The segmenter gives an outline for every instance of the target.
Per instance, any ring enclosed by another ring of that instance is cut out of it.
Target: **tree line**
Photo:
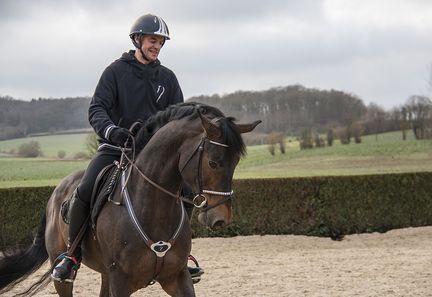
[[[90,128],[87,118],[88,109],[90,97],[82,97],[58,99],[34,99],[30,101],[15,100],[14,98],[7,96],[5,97],[0,97],[0,140],[24,137],[32,134],[43,133],[60,131],[64,130]]]
[[[313,129],[317,132],[325,132],[329,126],[342,126],[347,125],[362,118],[367,109],[362,100],[354,95],[335,90],[321,90],[310,88],[306,88],[300,85],[295,85],[286,87],[274,88],[264,91],[251,92],[249,91],[240,91],[230,94],[222,96],[217,95],[193,97],[190,100],[209,104],[218,107],[227,114],[234,116],[240,121],[244,122],[259,119],[264,122],[257,127],[258,131],[266,133],[277,132],[282,132],[288,135],[298,135],[303,129]]]
[[[406,140],[406,132],[411,129],[417,139],[432,139],[432,102],[430,97],[422,95],[411,95],[403,105],[395,107],[388,111],[373,102],[366,106],[360,98],[355,95],[336,90],[321,90],[313,88],[306,88],[300,85],[295,85],[256,92],[240,91],[222,96],[218,95],[193,97],[189,100],[201,102],[216,106],[226,113],[235,117],[240,121],[247,122],[258,118],[264,122],[256,128],[256,132],[260,132],[268,135],[272,133],[280,133],[301,138],[305,135],[315,143],[323,143],[320,136],[327,135],[327,142],[332,142],[335,137],[345,144],[349,143],[351,138],[357,143],[361,142],[361,136],[393,131],[402,131],[402,137]],[[271,137],[267,137],[267,141],[271,141]]]
[[[205,103],[219,108],[227,115],[235,117],[239,122],[247,122],[259,119],[264,122],[256,128],[256,134],[268,135],[272,133],[281,133],[287,136],[300,136],[307,132],[316,135],[325,135],[331,133],[335,138],[356,137],[360,135],[402,130],[403,134],[411,128],[417,139],[432,138],[432,103],[430,98],[426,96],[414,95],[409,97],[404,105],[396,107],[389,111],[385,110],[377,104],[372,103],[366,106],[362,100],[355,95],[336,90],[322,90],[295,85],[260,91],[240,91],[224,95],[196,96],[187,100]],[[0,140],[23,137],[37,133],[53,133],[64,130],[90,128],[87,114],[90,97],[83,97],[56,99],[47,99],[41,98],[28,101],[21,101],[7,96],[0,98]]]

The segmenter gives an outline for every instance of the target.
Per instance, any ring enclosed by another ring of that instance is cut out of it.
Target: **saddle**
[[[115,202],[112,200],[112,196],[119,182],[121,173],[121,169],[117,162],[104,167],[98,175],[94,184],[92,194],[90,206],[91,211],[89,223],[94,230],[96,227],[96,222],[99,214],[107,201],[112,201],[116,204],[120,205],[120,202]],[[69,206],[71,198],[69,198],[62,203],[61,209],[61,213],[63,220],[66,224],[69,224]]]

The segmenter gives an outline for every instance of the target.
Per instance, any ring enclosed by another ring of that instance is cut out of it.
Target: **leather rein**
[[[182,167],[179,173],[181,173],[193,158],[198,151],[199,153],[199,161],[197,171],[199,193],[194,193],[192,201],[189,199],[179,194],[175,194],[162,187],[147,176],[142,171],[135,163],[135,152],[133,149],[133,155],[132,159],[127,155],[126,150],[122,147],[122,155],[120,163],[121,165],[123,163],[123,159],[127,160],[126,168],[129,165],[138,172],[140,176],[153,186],[164,193],[176,199],[179,199],[188,204],[192,204],[202,212],[206,212],[211,209],[216,207],[232,199],[233,199],[234,190],[225,192],[203,189],[202,182],[202,159],[205,143],[220,146],[226,148],[230,147],[228,145],[211,140],[204,136],[196,147],[191,155]],[[225,198],[212,205],[208,205],[208,198],[203,194],[207,194],[226,197]],[[124,186],[122,186],[122,190],[125,188],[132,170],[130,170]],[[134,139],[131,135],[132,141],[132,147],[135,148]]]

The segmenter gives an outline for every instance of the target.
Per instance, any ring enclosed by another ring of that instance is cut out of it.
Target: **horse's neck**
[[[199,121],[190,121],[186,118],[182,119],[176,120],[167,124],[158,130],[156,134],[152,137],[147,145],[143,149],[138,156],[137,160],[137,164],[144,173],[147,176],[159,185],[172,193],[176,193],[179,188],[181,181],[181,175],[179,171],[180,146],[184,146],[189,147],[191,141],[200,140],[195,137],[202,135],[202,127]],[[149,190],[161,195],[161,191],[152,186]]]
[[[182,137],[181,133],[172,133],[169,135],[160,135],[157,139],[151,140],[143,150],[137,157],[136,164],[141,173],[137,170],[132,170],[131,178],[129,187],[132,194],[132,200],[139,217],[146,218],[150,221],[165,218],[170,220],[174,217],[175,222],[180,214],[178,201],[174,198],[149,183],[142,175],[143,174],[164,189],[176,195],[181,183],[181,177],[178,168],[178,147],[181,142],[178,138]]]

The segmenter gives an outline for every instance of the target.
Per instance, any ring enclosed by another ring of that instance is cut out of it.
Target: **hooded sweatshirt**
[[[132,50],[124,54],[105,69],[97,85],[89,107],[89,122],[99,137],[99,141],[103,144],[112,144],[109,139],[110,133],[115,127],[121,127],[129,129],[132,124],[138,120],[144,121],[157,112],[164,109],[170,105],[182,102],[184,101],[182,92],[175,74],[169,69],[161,65],[159,60],[147,64],[143,64],[138,61],[135,56],[135,51]]]

